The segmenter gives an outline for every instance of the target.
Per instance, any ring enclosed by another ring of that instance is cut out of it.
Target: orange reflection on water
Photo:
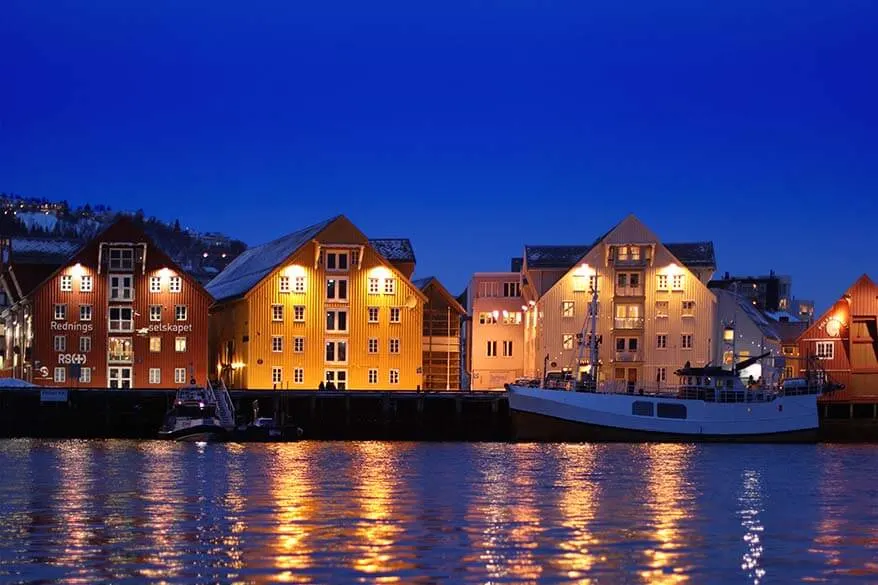
[[[180,480],[179,474],[185,462],[185,455],[178,446],[173,443],[156,442],[145,444],[139,447],[144,457],[141,478],[142,499],[145,504],[145,534],[151,546],[145,547],[146,552],[138,573],[146,578],[171,580],[180,576],[185,567],[181,550],[184,546],[185,535],[181,530],[183,504],[187,496]]]
[[[484,564],[488,577],[500,580],[516,577],[523,584],[536,583],[544,570],[536,561],[533,551],[538,545],[541,528],[537,508],[533,503],[537,497],[532,482],[540,480],[530,471],[523,470],[539,455],[539,447],[534,445],[517,445],[505,452],[509,458],[505,459],[487,454],[482,473],[484,496],[471,499],[472,507],[467,514],[467,520],[476,526],[485,526],[472,548],[478,551],[478,560]],[[467,557],[467,563],[477,560]],[[494,447],[484,446],[488,450]]]
[[[647,491],[648,495],[647,508],[652,514],[652,523],[650,527],[653,539],[658,542],[657,547],[646,550],[648,569],[640,572],[645,582],[652,584],[669,584],[686,582],[689,577],[685,571],[692,568],[676,565],[682,555],[677,551],[686,544],[680,541],[679,522],[689,517],[688,502],[684,502],[686,486],[684,475],[689,463],[693,449],[692,445],[672,444],[651,444],[642,446],[648,460],[647,471]]]
[[[271,473],[269,490],[273,500],[273,508],[277,518],[272,524],[277,536],[273,541],[273,558],[275,566],[279,571],[273,578],[278,581],[290,583],[312,583],[312,578],[301,573],[312,565],[313,549],[310,542],[310,525],[315,516],[313,487],[311,477],[310,460],[302,456],[298,445],[277,444],[265,447],[272,452],[266,457]]]
[[[354,532],[354,551],[353,568],[374,577],[374,582],[385,583],[400,582],[400,576],[387,573],[412,568],[412,563],[394,555],[394,546],[403,530],[401,524],[409,520],[396,515],[402,512],[394,507],[394,491],[397,486],[397,457],[404,457],[407,450],[403,445],[380,442],[356,443],[354,450],[358,460],[357,486],[360,509]]]
[[[560,469],[561,487],[558,505],[563,518],[562,524],[573,536],[559,545],[564,552],[555,560],[568,579],[580,585],[588,585],[594,582],[588,575],[597,561],[606,561],[605,557],[599,558],[590,551],[599,545],[598,536],[589,529],[596,513],[599,499],[598,486],[587,478],[594,471],[597,451],[595,445],[564,445],[563,450],[563,462]]]
[[[58,464],[57,525],[61,528],[63,535],[63,558],[56,559],[56,563],[71,567],[79,567],[86,557],[88,545],[97,539],[88,517],[90,486],[88,482],[93,475],[90,469],[93,449],[85,448],[77,442],[66,441],[54,444],[54,450],[57,454]],[[90,579],[83,576],[71,575],[66,576],[66,583],[87,583]]]

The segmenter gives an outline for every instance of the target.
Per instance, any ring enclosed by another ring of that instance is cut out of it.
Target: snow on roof
[[[65,238],[32,238],[23,237],[19,238],[12,238],[10,243],[13,259],[37,258],[37,257],[55,260],[63,260],[71,256],[82,247],[83,243],[82,241]]]
[[[525,247],[525,257],[529,268],[567,268],[571,267],[580,259],[587,254],[591,247],[586,245],[529,245]]]
[[[380,238],[378,239],[370,239],[369,242],[384,258],[390,261],[405,262],[415,262],[415,258],[413,248],[409,239],[405,238]]]
[[[797,316],[787,311],[763,311],[767,316],[773,320],[779,322],[783,320],[794,323],[802,321]]]
[[[224,270],[207,284],[206,289],[217,301],[243,296],[294,253],[313,238],[339,216],[315,224],[262,245],[247,249],[227,266]]]
[[[772,322],[757,307],[753,306],[751,301],[743,296],[736,295],[739,308],[746,314],[760,330],[766,338],[772,338],[781,341],[781,336]]]
[[[679,260],[688,267],[714,268],[716,264],[713,242],[694,242],[692,243],[665,243],[664,246]]]

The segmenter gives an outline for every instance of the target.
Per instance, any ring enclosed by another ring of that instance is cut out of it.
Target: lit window
[[[55,352],[62,352],[66,351],[66,336],[62,335],[57,335],[59,336],[54,336],[54,343],[53,347]]]
[[[384,279],[384,294],[395,294],[396,286],[396,279],[391,277]]]
[[[573,301],[562,301],[562,317],[567,318],[574,317],[574,310],[575,306]]]
[[[341,302],[347,301],[348,297],[347,291],[348,283],[347,278],[328,278],[326,282],[326,298],[328,301]]]
[[[187,305],[175,305],[175,321],[186,321],[188,317]]]
[[[503,319],[503,323],[509,325],[520,325],[522,321],[522,316],[521,312],[504,312]]]
[[[72,275],[62,275],[60,279],[60,290],[63,292],[68,292],[72,291]]]
[[[161,321],[162,309],[162,305],[150,305],[149,311],[150,321],[156,322]]]
[[[695,308],[695,302],[690,300],[691,301],[682,301],[682,316],[690,317],[694,316]]]
[[[66,308],[67,308],[66,304],[54,304],[54,320],[66,320]]]
[[[326,311],[326,331],[343,332],[347,332],[347,310],[340,310],[335,309]]]
[[[175,352],[186,352],[187,348],[187,337],[175,337]]]
[[[282,382],[282,368],[276,366],[272,368],[272,384],[278,384]]]
[[[294,337],[293,351],[296,353],[304,353],[304,344],[305,340],[304,337]]]
[[[379,349],[379,340],[376,338],[370,338],[368,341],[368,353],[378,353]]]
[[[379,307],[368,307],[368,323],[379,323]]]
[[[186,384],[186,368],[175,368],[174,373],[174,382],[178,384]]]
[[[656,317],[669,317],[669,301],[656,301],[655,305]]]
[[[481,312],[479,315],[479,324],[497,324],[497,317],[493,313],[489,312]]]
[[[681,349],[692,349],[693,345],[693,338],[692,334],[683,334],[681,337]]]
[[[389,383],[395,385],[399,383],[399,370],[397,369],[391,369],[389,372]]]
[[[513,342],[510,340],[504,340],[502,348],[504,357],[511,357],[513,354]]]
[[[573,334],[562,334],[562,349],[569,350],[574,348],[574,340],[575,338]]]
[[[834,359],[834,342],[830,341],[822,341],[820,342],[816,342],[816,357],[819,359]]]
[[[296,367],[298,368],[294,368],[294,383],[299,384],[304,384],[304,369],[300,367]]]
[[[305,322],[305,306],[298,305],[294,307],[294,322]]]
[[[149,368],[149,384],[161,384],[161,372],[160,368]]]
[[[306,288],[305,275],[299,275],[294,278],[294,284],[293,291],[296,293],[305,293]]]
[[[91,321],[93,312],[92,309],[92,305],[80,305],[80,313],[79,317],[80,321]]]
[[[150,283],[149,288],[151,293],[161,293],[161,277],[157,276],[152,276],[149,281]]]
[[[400,323],[401,317],[401,313],[400,308],[396,307],[390,307],[390,323]]]
[[[179,276],[173,276],[169,278],[169,292],[174,293],[180,293],[182,289],[182,278]]]
[[[155,336],[149,337],[149,352],[161,352],[161,337]]]
[[[487,341],[487,345],[486,352],[487,357],[497,357],[497,341]]]
[[[290,276],[279,276],[279,292],[283,293],[287,293],[291,291],[290,284]]]
[[[87,353],[91,351],[91,336],[82,336],[79,340],[79,349],[80,353]]]
[[[380,280],[377,278],[368,278],[368,294],[380,294]]]
[[[54,370],[54,379],[53,377],[54,382],[66,382],[66,367],[55,367]]]
[[[283,336],[272,336],[272,352],[283,352]]]
[[[389,340],[389,349],[390,353],[395,354],[400,353],[400,339],[394,338]]]
[[[80,292],[93,292],[93,277],[90,275],[82,275],[80,282]]]
[[[283,305],[276,304],[271,306],[272,321],[278,322],[283,320]]]
[[[379,373],[377,369],[369,369],[368,372],[368,383],[371,384],[376,384],[378,383],[378,379]]]

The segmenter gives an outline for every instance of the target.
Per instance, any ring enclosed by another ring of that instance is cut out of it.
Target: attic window
[[[129,248],[111,248],[109,251],[109,266],[110,270],[133,270],[134,260],[133,249]]]
[[[325,261],[324,266],[327,271],[347,271],[349,268],[349,251],[325,251]]]

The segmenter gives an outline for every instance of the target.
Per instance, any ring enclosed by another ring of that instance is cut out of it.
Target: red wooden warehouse
[[[822,400],[836,402],[878,402],[878,287],[867,275],[863,275],[852,285],[832,307],[817,319],[798,339],[799,355],[803,357],[799,371],[804,373],[807,364],[816,362],[820,376],[827,375],[832,382],[843,384],[844,389],[825,396]]]
[[[7,310],[17,322],[26,324],[33,335],[22,335],[28,346],[20,354],[24,356],[26,377],[39,385],[60,387],[175,388],[194,379],[203,385],[207,376],[208,309],[213,300],[200,284],[177,265],[128,217],[117,220],[71,256],[27,295]]]

